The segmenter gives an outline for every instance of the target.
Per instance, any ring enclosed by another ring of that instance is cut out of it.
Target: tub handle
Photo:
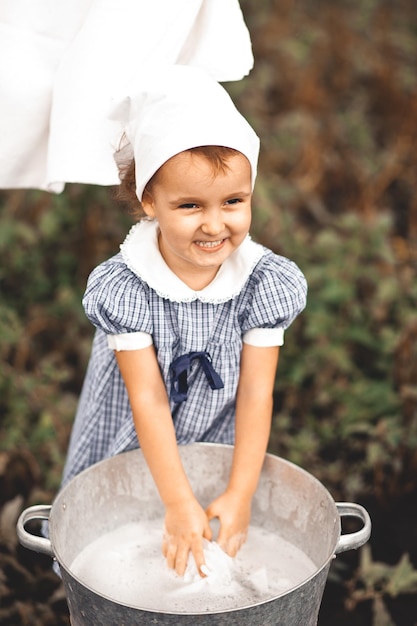
[[[369,515],[365,508],[358,504],[346,502],[335,502],[340,517],[355,517],[361,519],[363,523],[363,527],[358,531],[340,536],[338,543],[335,550],[335,555],[351,549],[356,549],[362,546],[369,540],[371,533],[371,520]]]
[[[25,547],[34,551],[46,554],[54,558],[54,553],[50,540],[46,538],[37,536],[30,533],[25,529],[25,525],[32,520],[49,520],[51,505],[34,505],[24,510],[19,517],[17,523],[17,533],[20,543]]]

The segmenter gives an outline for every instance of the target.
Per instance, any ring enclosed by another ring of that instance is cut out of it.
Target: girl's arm
[[[231,473],[226,491],[207,508],[208,519],[218,517],[220,521],[220,530],[217,542],[233,557],[245,540],[248,526],[250,521],[251,501],[257,486],[267,447],[270,433],[273,403],[273,392],[279,353],[279,347],[261,348],[244,344],[241,356],[240,375],[236,401],[236,436]]]
[[[195,498],[183,468],[179,453],[166,389],[160,371],[153,346],[138,350],[116,352],[116,358],[127,389],[136,430],[141,448],[165,507],[165,533],[163,543],[163,552],[167,559],[168,566],[175,569],[181,576],[184,572],[191,549],[199,571],[204,562],[202,538],[211,539],[211,531],[206,514]]]

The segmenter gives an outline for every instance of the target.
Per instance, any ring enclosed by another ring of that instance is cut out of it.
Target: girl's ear
[[[143,194],[141,203],[143,210],[147,216],[148,217],[154,218],[155,216],[154,204],[152,196],[148,190],[145,190]]]

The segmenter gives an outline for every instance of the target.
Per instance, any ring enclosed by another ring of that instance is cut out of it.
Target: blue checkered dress
[[[97,328],[72,434],[63,480],[64,484],[78,473],[97,461],[137,447],[138,443],[126,390],[117,365],[113,350],[108,347],[108,335],[142,331],[152,336],[160,368],[169,391],[171,385],[170,365],[178,356],[195,351],[205,351],[210,354],[215,371],[220,375],[224,384],[222,389],[212,390],[197,359],[193,362],[188,376],[189,390],[187,401],[179,403],[171,402],[171,411],[175,426],[178,444],[202,441],[234,443],[235,394],[237,389],[242,338],[250,329],[267,328],[287,328],[305,306],[307,289],[304,276],[294,263],[254,243],[249,244],[263,250],[239,292],[220,302],[207,302],[197,297],[192,301],[174,301],[168,297],[162,297],[131,269],[121,253],[100,265],[91,274],[83,301],[87,316]]]

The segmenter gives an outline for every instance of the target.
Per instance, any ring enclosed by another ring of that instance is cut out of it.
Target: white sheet
[[[238,0],[114,0],[0,0],[0,188],[37,188],[60,192],[67,181],[105,185],[118,184],[118,177],[113,155],[116,144],[116,126],[108,118],[109,104],[115,93],[120,93],[136,71],[155,62],[189,64],[204,68],[220,82],[239,80],[248,74],[253,65],[250,37],[242,15]]]

